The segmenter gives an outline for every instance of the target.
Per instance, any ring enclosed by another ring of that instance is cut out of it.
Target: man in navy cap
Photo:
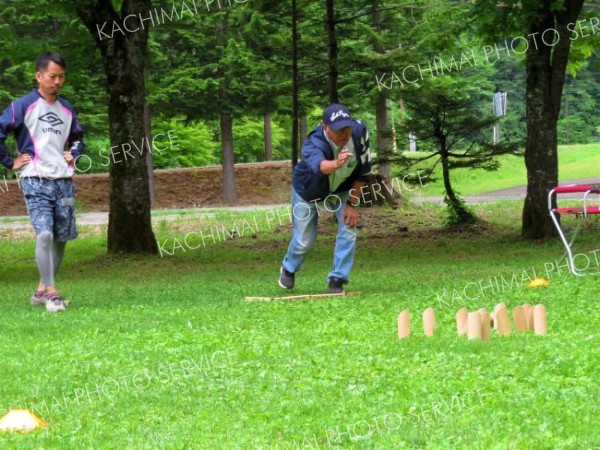
[[[312,130],[303,144],[301,152],[301,160],[294,168],[292,186],[293,236],[283,261],[280,273],[279,286],[290,290],[295,284],[295,275],[299,270],[306,256],[314,244],[317,234],[318,218],[324,211],[334,212],[339,223],[334,252],[333,269],[328,275],[329,293],[344,293],[344,284],[349,282],[349,275],[354,259],[358,213],[356,209],[360,196],[362,187],[371,171],[371,164],[369,148],[369,137],[367,129],[360,121],[352,119],[349,110],[342,104],[331,104],[323,112],[323,123]]]

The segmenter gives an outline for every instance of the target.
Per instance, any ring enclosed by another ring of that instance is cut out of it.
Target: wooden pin
[[[398,317],[398,337],[401,339],[405,338],[409,336],[411,332],[410,319],[410,315],[409,310],[403,310]]]
[[[496,318],[496,314],[497,310],[503,307],[506,308],[506,307],[505,303],[500,303],[496,305],[492,314],[493,326],[494,330],[498,328],[498,324]]]
[[[481,339],[481,315],[477,312],[468,313],[467,326],[467,336],[469,340],[476,339]]]
[[[459,336],[468,334],[467,333],[467,324],[468,312],[467,308],[463,307],[464,308],[459,309],[457,313],[456,314],[457,332]]]
[[[481,339],[485,341],[490,340],[491,330],[491,322],[490,315],[484,307],[478,311],[481,319]]]
[[[490,327],[494,326],[493,325],[492,320],[492,315],[489,313],[488,312],[486,308],[484,307],[485,308],[481,308],[477,311],[482,317],[482,322],[483,320],[484,315],[486,315],[488,319],[489,322],[490,320]]]
[[[540,304],[534,306],[533,310],[533,314],[534,332],[538,335],[542,335],[546,334],[547,330],[546,309],[544,305]]]
[[[528,330],[526,315],[525,309],[521,306],[518,306],[513,309],[513,320],[515,331],[516,333],[520,333],[525,332]]]
[[[424,334],[428,337],[432,337],[436,326],[436,322],[435,313],[433,308],[428,308],[424,310],[422,318],[423,324]]]
[[[511,335],[511,329],[509,317],[507,312],[506,307],[503,306],[495,310],[495,321],[497,326],[497,330],[500,335]]]
[[[356,295],[360,295],[363,293],[360,291],[349,291],[347,292],[337,293],[317,294],[295,295],[291,296],[275,297],[264,297],[246,296],[243,300],[250,302],[260,302],[283,301],[296,301],[318,299],[326,299],[332,297],[346,297]]]
[[[527,326],[528,331],[533,331],[534,327],[533,326],[533,308],[531,304],[525,303],[527,304],[522,305],[525,312],[525,314]]]

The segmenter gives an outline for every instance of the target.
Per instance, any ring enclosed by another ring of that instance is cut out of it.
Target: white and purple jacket
[[[16,137],[18,152],[30,154],[32,158],[31,162],[21,169],[20,177],[39,177],[51,179],[64,178],[70,178],[74,172],[73,164],[67,164],[63,155],[63,151],[70,150],[73,157],[77,158],[84,151],[83,132],[74,110],[68,101],[59,97],[53,102],[49,102],[41,96],[37,89],[33,89],[30,93],[12,102],[0,117],[0,163],[10,170],[14,164],[5,144],[5,140],[9,132],[13,131]]]

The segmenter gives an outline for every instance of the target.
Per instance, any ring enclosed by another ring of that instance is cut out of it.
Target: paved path
[[[482,193],[476,195],[464,196],[466,203],[471,204],[499,201],[500,200],[524,200],[526,196],[526,185],[514,187]],[[421,203],[443,203],[443,196],[422,196],[414,195],[410,200]],[[600,183],[600,176],[595,178],[586,178],[571,180],[565,180],[560,182],[560,185],[596,183]],[[580,199],[582,194],[566,194],[561,196],[562,199]]]
[[[152,222],[171,221],[184,218],[192,219],[203,218],[210,218],[225,210],[236,211],[260,211],[271,210],[288,206],[290,204],[276,204],[272,205],[261,205],[241,206],[199,209],[176,209],[168,210],[169,214],[160,214],[162,211],[154,211],[152,218]],[[8,217],[0,217],[0,231],[9,229],[14,230],[30,228],[29,216],[10,216]],[[77,225],[102,225],[108,224],[108,212],[90,212],[86,213],[77,214]]]
[[[169,214],[163,215],[154,215],[151,221],[170,221],[185,218],[207,218],[214,217],[217,211],[229,210],[234,211],[264,211],[289,206],[288,204],[275,204],[273,205],[260,205],[225,207],[214,208],[169,210]],[[524,200],[526,193],[526,185],[493,191],[471,196],[465,196],[465,201],[470,204],[499,201],[500,200]],[[100,225],[108,223],[108,212],[91,212],[77,215],[77,224],[82,225]],[[0,218],[0,230],[13,229],[26,229],[30,227],[28,216],[18,216]],[[430,196],[422,197],[413,194],[410,200],[420,203],[443,203],[443,196]],[[589,178],[561,181],[561,185],[573,184],[600,183],[600,178]],[[580,194],[560,196],[562,198],[581,198]]]

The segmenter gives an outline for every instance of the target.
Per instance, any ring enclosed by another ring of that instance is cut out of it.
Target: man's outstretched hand
[[[342,215],[342,220],[343,218],[344,222],[349,228],[353,228],[357,226],[358,224],[359,219],[359,215],[356,209],[350,205],[347,204]]]
[[[348,151],[347,147],[344,147],[340,152],[337,158],[338,165],[338,169],[339,168],[343,167],[348,160],[354,155]]]
[[[329,160],[325,159],[321,161],[320,165],[320,169],[321,173],[325,175],[329,175],[333,173],[344,166],[347,161],[354,155],[348,151],[345,146],[340,152],[337,158],[333,160]]]

